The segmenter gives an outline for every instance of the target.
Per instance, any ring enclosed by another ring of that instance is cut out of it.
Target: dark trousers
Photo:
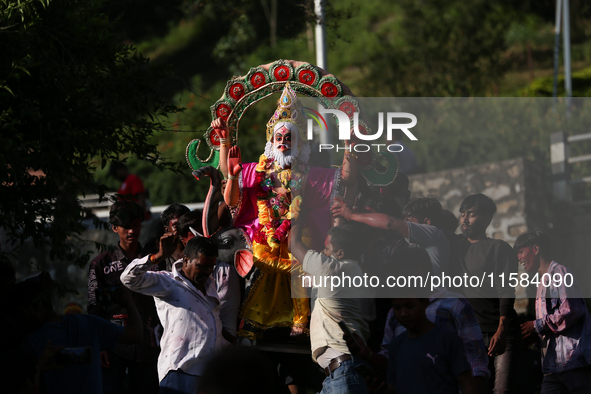
[[[159,385],[157,367],[157,360],[149,362],[139,362],[124,358],[109,350],[109,360],[110,366],[107,368],[102,367],[103,389],[103,394],[125,394],[129,393],[158,394],[159,390]]]
[[[516,393],[517,384],[520,372],[520,363],[523,346],[523,341],[517,319],[514,319],[514,323],[512,323],[507,334],[507,343],[505,352],[502,355],[494,357],[489,357],[489,369],[491,376],[485,384],[483,393]],[[483,332],[483,337],[485,345],[487,349],[494,332]]]
[[[591,392],[591,367],[584,367],[561,373],[549,374],[544,375],[541,391],[541,394],[582,394]]]

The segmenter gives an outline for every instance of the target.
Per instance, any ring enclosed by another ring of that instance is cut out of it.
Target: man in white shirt
[[[220,302],[220,317],[223,327],[222,332],[225,339],[231,343],[236,342],[238,316],[241,304],[241,287],[240,278],[236,270],[233,266],[218,259],[213,275]],[[202,211],[195,210],[184,214],[178,219],[176,231],[184,247],[189,241],[195,237],[201,237],[203,232],[202,223]]]
[[[211,356],[227,344],[222,335],[222,326],[219,316],[220,304],[214,281],[211,275],[215,267],[217,256],[217,246],[208,238],[193,238],[186,245],[183,259],[176,262],[172,268],[172,272],[164,271],[149,271],[152,265],[163,260],[175,250],[174,234],[168,233],[161,238],[159,252],[134,261],[128,265],[121,276],[122,283],[133,291],[154,296],[157,310],[164,332],[161,342],[161,351],[158,361],[158,372],[160,384],[160,393],[196,393],[200,377],[207,362]]]

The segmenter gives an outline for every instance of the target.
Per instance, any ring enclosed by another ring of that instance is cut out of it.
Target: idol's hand
[[[238,146],[234,146],[229,150],[228,161],[228,173],[229,177],[237,177],[242,170],[241,159],[241,154],[240,150]]]
[[[216,118],[218,119],[213,120],[211,124],[211,126],[218,137],[219,138],[229,138],[229,129],[227,126],[226,122],[221,118]]]

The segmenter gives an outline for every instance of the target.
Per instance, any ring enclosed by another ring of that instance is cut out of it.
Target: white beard
[[[302,162],[307,163],[309,158],[310,152],[310,148],[309,144],[305,143],[300,153],[297,144],[292,146],[292,149],[282,152],[275,148],[272,142],[268,141],[265,147],[265,156],[270,159],[274,159],[281,168],[284,169],[291,165],[299,158]]]
[[[288,151],[282,152],[280,151],[275,148],[273,148],[273,152],[275,160],[282,169],[284,169],[288,167],[288,166],[291,167],[292,163],[295,159],[295,156],[291,154],[291,149],[287,150]]]

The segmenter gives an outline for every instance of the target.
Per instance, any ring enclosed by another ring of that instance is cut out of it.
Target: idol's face
[[[292,134],[290,130],[283,126],[276,130],[274,134],[274,138],[273,143],[275,149],[283,153],[285,153],[291,149],[292,141]]]

